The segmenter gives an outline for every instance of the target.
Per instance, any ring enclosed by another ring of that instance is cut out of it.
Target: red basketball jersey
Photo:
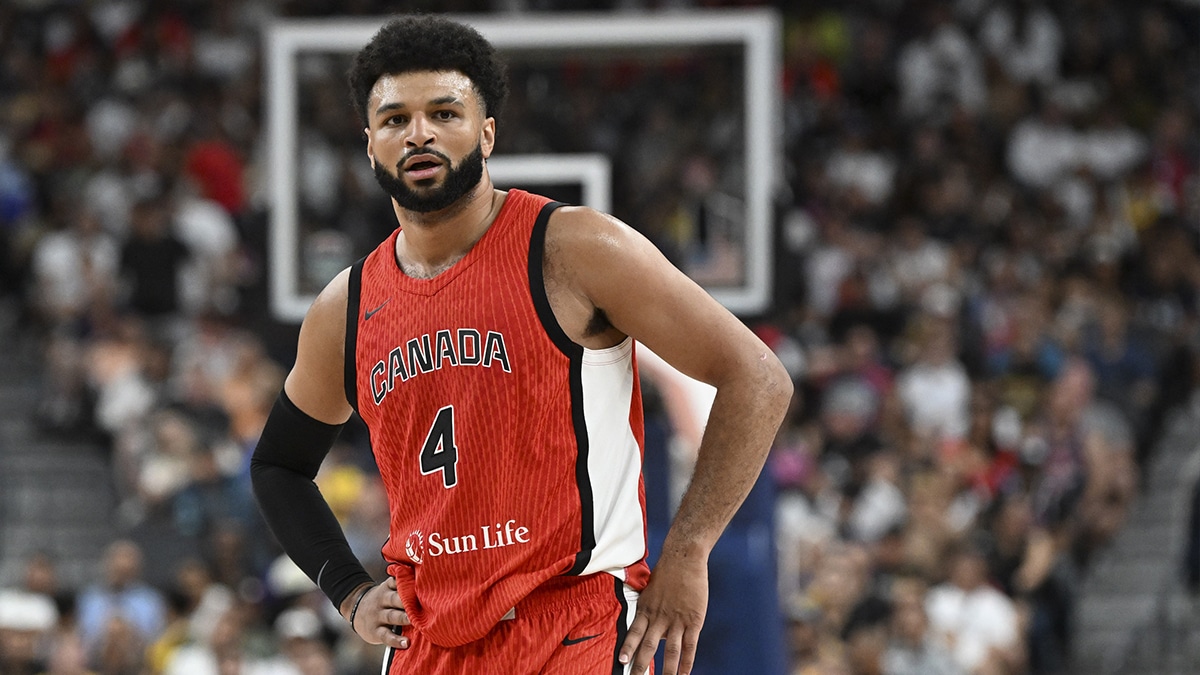
[[[551,577],[609,572],[640,591],[647,581],[644,489],[641,472],[644,423],[632,339],[606,350],[588,350],[571,341],[555,320],[545,292],[542,264],[546,224],[557,203],[512,189],[494,223],[464,258],[433,279],[415,279],[401,272],[395,254],[397,231],[351,269],[347,321],[347,396],[366,424],[391,507],[390,536],[382,549],[411,622],[433,642],[450,648],[481,638],[526,594]]]

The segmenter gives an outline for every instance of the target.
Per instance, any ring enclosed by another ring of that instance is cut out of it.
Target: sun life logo
[[[407,554],[412,561],[417,564],[422,564],[422,559],[425,549],[425,544],[423,532],[419,529],[413,531],[408,537],[406,541],[405,548]]]

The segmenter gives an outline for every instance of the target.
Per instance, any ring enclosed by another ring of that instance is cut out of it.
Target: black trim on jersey
[[[356,367],[356,351],[361,295],[362,274],[366,257],[358,260],[351,268],[348,285],[346,329],[344,353],[344,389],[347,400],[354,410],[358,413]]]
[[[554,210],[563,205],[559,202],[549,202],[542,208],[535,222],[531,235],[529,254],[529,271],[530,291],[537,315],[548,336],[565,355],[573,358],[576,352],[582,353],[582,347],[571,340],[562,328],[555,317],[545,289],[544,272],[545,237],[549,219]]]
[[[541,324],[547,335],[553,342],[570,360],[570,387],[572,419],[578,452],[576,460],[575,472],[581,507],[581,530],[580,545],[574,564],[565,574],[577,577],[586,568],[596,544],[594,521],[593,493],[588,468],[589,442],[583,407],[582,364],[584,348],[572,341],[557,321],[546,293],[544,275],[545,237],[550,215],[563,203],[549,202],[541,209],[532,229],[528,259],[528,272],[532,301]]]
[[[624,675],[627,666],[620,663],[619,656],[628,632],[628,618],[629,608],[624,591],[624,583],[622,579],[615,577],[615,593],[621,608],[617,618],[616,629],[616,641],[614,649],[612,675]]]

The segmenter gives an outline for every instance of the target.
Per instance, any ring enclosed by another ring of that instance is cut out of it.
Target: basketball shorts
[[[401,630],[409,639],[409,648],[405,650],[388,649],[385,653],[382,675],[554,675],[627,675],[631,667],[618,662],[619,649],[635,616],[638,594],[612,575],[600,573],[584,577],[555,577],[536,589],[517,604],[513,618],[501,621],[483,638],[459,647],[445,648],[423,639],[420,631],[409,625]]]

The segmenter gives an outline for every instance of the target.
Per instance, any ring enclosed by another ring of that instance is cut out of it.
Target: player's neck
[[[396,242],[396,255],[401,268],[411,276],[426,278],[436,276],[466,255],[492,224],[506,197],[506,193],[494,189],[486,173],[479,185],[455,204],[437,212],[419,213],[396,207],[396,214],[402,230]]]

